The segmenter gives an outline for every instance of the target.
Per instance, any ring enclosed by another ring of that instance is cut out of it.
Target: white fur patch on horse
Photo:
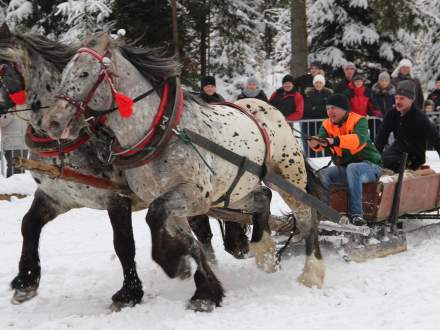
[[[258,242],[251,242],[249,248],[250,253],[255,257],[257,267],[268,273],[273,273],[279,269],[279,265],[277,261],[276,252],[277,252],[276,248],[275,243],[270,235],[265,231],[263,232],[262,239]]]
[[[322,259],[317,259],[313,253],[311,256],[306,256],[306,259],[304,268],[303,273],[299,276],[298,281],[307,287],[314,287],[321,288],[324,282],[325,274],[325,265]]]

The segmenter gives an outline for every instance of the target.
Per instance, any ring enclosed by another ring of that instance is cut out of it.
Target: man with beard
[[[428,141],[440,155],[440,135],[425,114],[417,106],[415,102],[416,96],[416,86],[412,80],[405,80],[398,83],[395,98],[395,108],[389,111],[385,116],[375,142],[376,146],[382,155],[384,167],[393,170],[395,173],[399,171],[402,156],[404,152],[408,153],[408,157],[407,168],[415,170],[426,161],[426,150]],[[394,134],[395,141],[389,148],[384,150],[391,132]]]

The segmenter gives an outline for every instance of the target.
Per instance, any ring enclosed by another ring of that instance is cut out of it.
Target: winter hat
[[[261,89],[259,87],[259,82],[255,77],[252,77],[248,78],[246,85],[242,92],[246,97],[251,98],[255,98],[261,91]],[[256,90],[251,90],[247,88],[247,84],[248,86],[250,84],[254,84],[257,86]]]
[[[440,81],[440,74],[438,77],[437,75],[436,81]]]
[[[402,80],[404,81],[400,81],[397,86],[396,95],[406,96],[407,97],[413,100],[415,99],[416,95],[416,87],[414,82],[410,80]]]
[[[365,81],[365,79],[362,75],[358,74],[356,74],[353,78],[352,80],[355,81],[360,80]]]
[[[349,101],[347,97],[343,94],[332,94],[327,100],[326,105],[328,106],[332,106],[336,107],[345,111],[350,111]]]
[[[253,84],[257,85],[257,89],[259,85],[259,83],[258,79],[254,78],[256,77],[249,77],[247,80],[246,85]]]
[[[325,86],[325,77],[322,75],[321,74],[317,74],[313,79],[313,85],[317,82],[322,82]]]
[[[286,82],[290,82],[294,84],[295,84],[295,82],[293,76],[289,74],[288,74],[284,76],[282,80],[282,84],[284,84]]]
[[[208,76],[204,77],[201,81],[201,87],[203,88],[205,86],[210,85],[214,85],[214,86],[216,85],[216,81],[214,77],[212,76]]]
[[[343,65],[343,69],[346,70],[348,68],[352,68],[356,69],[356,67],[354,63],[352,62],[348,62]]]
[[[403,67],[408,67],[412,68],[412,62],[408,59],[402,59],[399,63],[396,69],[392,72],[391,77],[395,78],[396,77],[399,75],[400,68]],[[413,78],[411,70],[409,75]]]
[[[389,74],[387,73],[389,72],[383,71],[385,72],[381,72],[378,77],[378,81],[383,80],[390,81],[391,79]]]

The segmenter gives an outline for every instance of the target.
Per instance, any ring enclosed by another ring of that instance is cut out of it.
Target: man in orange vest
[[[349,194],[349,210],[352,223],[359,226],[367,224],[363,217],[362,198],[362,184],[364,183],[377,181],[382,173],[382,160],[380,154],[372,142],[368,133],[368,123],[366,119],[358,114],[350,112],[349,102],[346,96],[342,94],[334,94],[328,98],[326,105],[327,115],[329,118],[324,121],[320,129],[318,137],[309,141],[310,148],[318,152],[326,148],[330,149],[332,156],[332,160],[336,166],[327,167],[319,172],[319,177],[324,187],[329,190],[331,184],[344,184],[348,186]]]

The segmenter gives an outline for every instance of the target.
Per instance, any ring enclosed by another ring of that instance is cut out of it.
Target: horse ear
[[[1,25],[0,30],[0,37],[3,39],[7,39],[11,37],[11,33],[9,28],[6,22],[5,22]]]
[[[94,50],[99,54],[104,55],[107,51],[109,47],[111,42],[111,38],[109,33],[102,33],[96,40],[96,46],[95,44]]]

